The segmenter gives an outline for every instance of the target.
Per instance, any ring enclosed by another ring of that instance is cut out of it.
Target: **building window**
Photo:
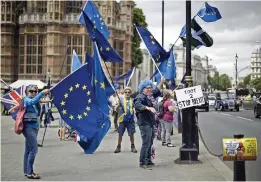
[[[24,37],[22,34],[19,39],[19,67],[20,65],[19,69],[19,73],[22,74],[24,73]]]
[[[85,42],[84,49],[90,57],[92,54],[92,44],[93,46],[92,41],[88,35],[85,35]]]
[[[82,1],[68,0],[66,3],[66,13],[80,13],[81,11],[81,9],[79,8],[83,7]]]
[[[83,36],[75,35],[73,36],[68,36],[67,40],[69,47],[67,53],[66,71],[68,75],[69,74],[71,73],[71,62],[73,51],[74,49],[76,53],[77,54],[79,59],[82,61],[84,57],[83,56],[82,48],[83,46],[82,42]]]
[[[27,49],[25,58],[26,62],[26,74],[42,74],[43,60],[43,48],[44,36],[42,35],[27,35]],[[20,72],[22,68],[20,66]],[[21,56],[21,52],[20,53],[20,58]],[[21,51],[21,49],[19,50]],[[21,59],[20,60],[21,62]]]

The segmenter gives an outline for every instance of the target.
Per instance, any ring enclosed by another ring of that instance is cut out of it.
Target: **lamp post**
[[[162,0],[162,46],[164,49],[164,0]]]
[[[236,53],[235,60],[236,60],[235,67],[236,74],[235,77],[235,81],[236,91],[236,95],[237,95],[238,81],[238,70],[237,61],[238,57]]]
[[[189,107],[191,108],[187,108],[183,109],[182,114],[182,145],[180,149],[179,163],[198,161],[198,151],[196,143],[196,138],[197,132],[195,108],[193,107]],[[186,2],[186,67],[185,86],[188,87],[192,87],[193,85],[193,80],[191,74],[191,2],[192,1],[188,0]]]

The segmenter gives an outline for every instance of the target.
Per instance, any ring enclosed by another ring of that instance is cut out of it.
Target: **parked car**
[[[261,115],[261,96],[257,99],[256,99],[254,107],[254,114],[255,118],[259,118]]]
[[[216,94],[215,110],[217,110],[215,111],[219,110],[223,111],[229,109],[231,111],[236,110],[238,113],[239,109],[239,103],[236,98],[235,94],[226,92],[219,92],[217,93]]]
[[[214,108],[215,106],[216,101],[216,97],[214,95],[210,95],[208,96],[209,106],[210,108]]]
[[[195,109],[203,109],[207,112],[209,112],[209,104],[208,97],[208,93],[205,93],[203,92],[204,97],[205,101],[205,103],[201,105],[197,106],[195,106]]]

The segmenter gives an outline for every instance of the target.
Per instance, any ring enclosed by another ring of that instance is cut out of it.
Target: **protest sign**
[[[236,139],[230,138],[232,139],[223,139],[223,160],[226,161],[232,161],[237,160],[237,161],[256,160],[257,158],[258,148],[257,143],[257,139],[255,138],[250,138]]]
[[[192,87],[191,87],[178,90],[175,90],[176,95],[179,109],[182,109],[191,107],[204,104],[205,102],[204,96],[203,95],[202,90],[200,85]]]

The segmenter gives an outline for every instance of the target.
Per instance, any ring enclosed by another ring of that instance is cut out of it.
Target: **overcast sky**
[[[257,45],[256,41],[261,42],[261,1],[254,1],[250,2],[242,1],[209,1],[209,4],[218,8],[223,18],[215,22],[210,23],[206,23],[198,17],[196,19],[203,29],[207,31],[209,35],[213,38],[214,42],[213,46],[208,48],[206,47],[202,47],[193,51],[193,54],[197,54],[201,56],[207,55],[212,61],[209,63],[215,65],[220,73],[225,73],[230,76],[234,76],[235,65],[234,67],[236,52],[238,55],[238,70],[250,64],[250,58],[255,46]],[[165,1],[165,19],[164,48],[168,50],[169,48],[169,44],[174,43],[178,36],[182,27],[185,23],[186,19],[185,14],[185,1]],[[148,29],[161,44],[162,32],[161,26],[162,24],[162,1],[153,1],[135,0],[138,7],[143,9],[148,25]],[[204,2],[198,1],[192,1],[192,15],[193,17],[204,4]],[[247,70],[240,73],[239,77],[244,76],[251,71]],[[180,45],[181,40],[176,43]]]

